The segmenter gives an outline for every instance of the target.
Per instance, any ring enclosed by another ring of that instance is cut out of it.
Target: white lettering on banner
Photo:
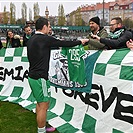
[[[64,87],[73,88],[71,87],[81,88],[87,85],[87,83],[84,85],[82,85],[77,82],[69,81],[62,79],[59,80],[54,78],[50,76],[49,77],[50,82],[56,85],[58,85]]]
[[[71,81],[67,81],[62,79],[58,80],[49,76],[49,78],[50,82],[51,82],[57,85],[67,87],[73,87],[73,82]]]
[[[85,84],[86,85],[82,85],[77,82],[75,82],[75,87],[77,88],[81,88],[86,86],[87,85],[87,81]]]

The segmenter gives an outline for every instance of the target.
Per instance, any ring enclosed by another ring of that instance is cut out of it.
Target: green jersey
[[[83,58],[82,57],[85,53],[84,47],[81,45],[76,45],[78,46],[70,47],[63,47],[61,51],[61,53],[62,55],[67,57],[68,62],[68,66],[69,76],[71,81],[77,82],[82,85],[85,85],[86,80],[85,79],[85,63]]]

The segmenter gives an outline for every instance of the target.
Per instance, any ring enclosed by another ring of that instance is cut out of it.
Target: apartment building
[[[0,24],[3,24],[4,22],[4,12],[0,12]],[[9,23],[10,19],[10,13],[9,12],[5,12],[7,17],[7,23]]]
[[[80,6],[82,18],[85,22],[87,26],[88,23],[90,18],[94,17],[95,16],[99,16],[102,22],[104,18],[104,22],[105,20],[106,24],[109,24],[110,20],[115,17],[121,17],[122,19],[123,20],[127,18],[131,19],[132,21],[133,19],[133,0],[117,0],[113,2],[103,3],[105,4],[101,3],[97,3],[92,5],[81,5],[81,8]],[[70,15],[67,15],[67,21],[73,20],[69,18]],[[73,11],[73,13],[73,19],[74,21],[74,17],[75,15]],[[72,13],[70,13],[71,15],[72,18]],[[73,22],[72,22],[73,24],[75,23]]]
[[[90,19],[91,18],[93,18],[91,17],[96,15],[96,8],[95,10],[96,6],[94,5],[83,5],[82,4],[81,8],[80,12],[81,10],[82,19],[85,21],[86,25],[87,25]]]
[[[0,12],[0,23],[3,23],[3,12]]]
[[[132,20],[133,20],[133,0],[119,0],[118,2],[118,0],[114,3],[110,4],[109,8],[109,12],[110,20],[114,17],[121,17],[122,19],[123,20],[128,18]]]

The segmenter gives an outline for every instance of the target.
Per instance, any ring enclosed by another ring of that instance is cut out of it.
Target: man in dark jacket
[[[122,25],[122,19],[120,17],[116,17],[112,19],[110,23],[110,33],[108,37],[109,38],[103,38],[96,35],[94,35],[92,36],[98,40],[100,41],[98,42],[105,44],[105,49],[115,49],[126,48],[127,46],[126,47],[126,42],[132,38],[132,34],[129,30],[125,30],[127,29]]]
[[[104,38],[108,36],[108,34],[105,28],[100,26],[100,21],[99,17],[94,17],[89,20],[89,24],[91,31],[90,35],[86,37],[89,38],[88,48],[91,50],[103,49],[105,45],[101,43],[96,39],[92,37],[92,35],[96,35],[100,37]]]
[[[27,46],[27,42],[34,33],[33,31],[32,33],[32,30],[30,26],[28,25],[27,24],[24,28],[24,33],[25,31],[23,38],[23,46]]]
[[[57,39],[53,37],[48,35],[49,33],[50,26],[50,22],[45,18],[44,17],[40,17],[36,22],[35,24],[36,30],[35,35],[32,36],[27,43],[27,55],[29,62],[29,71],[28,80],[32,91],[35,98],[37,102],[36,106],[36,110],[38,129],[38,133],[47,133],[45,132],[49,130],[45,127],[46,125],[46,116],[49,103],[50,95],[50,88],[49,90],[50,84],[48,79],[49,71],[49,65],[50,57],[51,47],[55,46],[60,47],[70,47],[79,45],[84,44],[89,41],[87,40],[89,39],[83,39],[75,41],[62,41]],[[56,129],[51,128],[54,130]]]

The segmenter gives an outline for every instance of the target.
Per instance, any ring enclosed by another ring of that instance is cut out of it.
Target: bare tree
[[[129,18],[127,18],[123,20],[123,24],[129,29],[133,29],[133,20]]]
[[[78,26],[82,26],[82,20],[81,13],[80,9],[81,11],[80,7],[78,8],[77,9],[75,13],[75,25]]]
[[[11,24],[15,24],[16,23],[15,19],[16,21],[16,14],[15,16],[16,11],[16,7],[15,6],[11,1],[10,6],[10,22]]]
[[[29,10],[29,21],[32,21],[32,11],[30,7]]]
[[[34,14],[34,20],[36,21],[40,16],[39,15],[40,11],[38,3],[39,2],[35,3],[34,4],[34,8],[33,6],[34,10],[33,8]]]
[[[3,19],[3,23],[6,24],[8,23],[8,14],[10,13],[6,11],[6,6],[4,6]]]
[[[24,24],[26,22],[27,18],[27,7],[25,3],[22,3],[21,9],[22,17],[22,23]]]
[[[64,8],[62,4],[60,6],[59,4],[58,11],[58,25],[61,26],[65,25],[65,19]]]

